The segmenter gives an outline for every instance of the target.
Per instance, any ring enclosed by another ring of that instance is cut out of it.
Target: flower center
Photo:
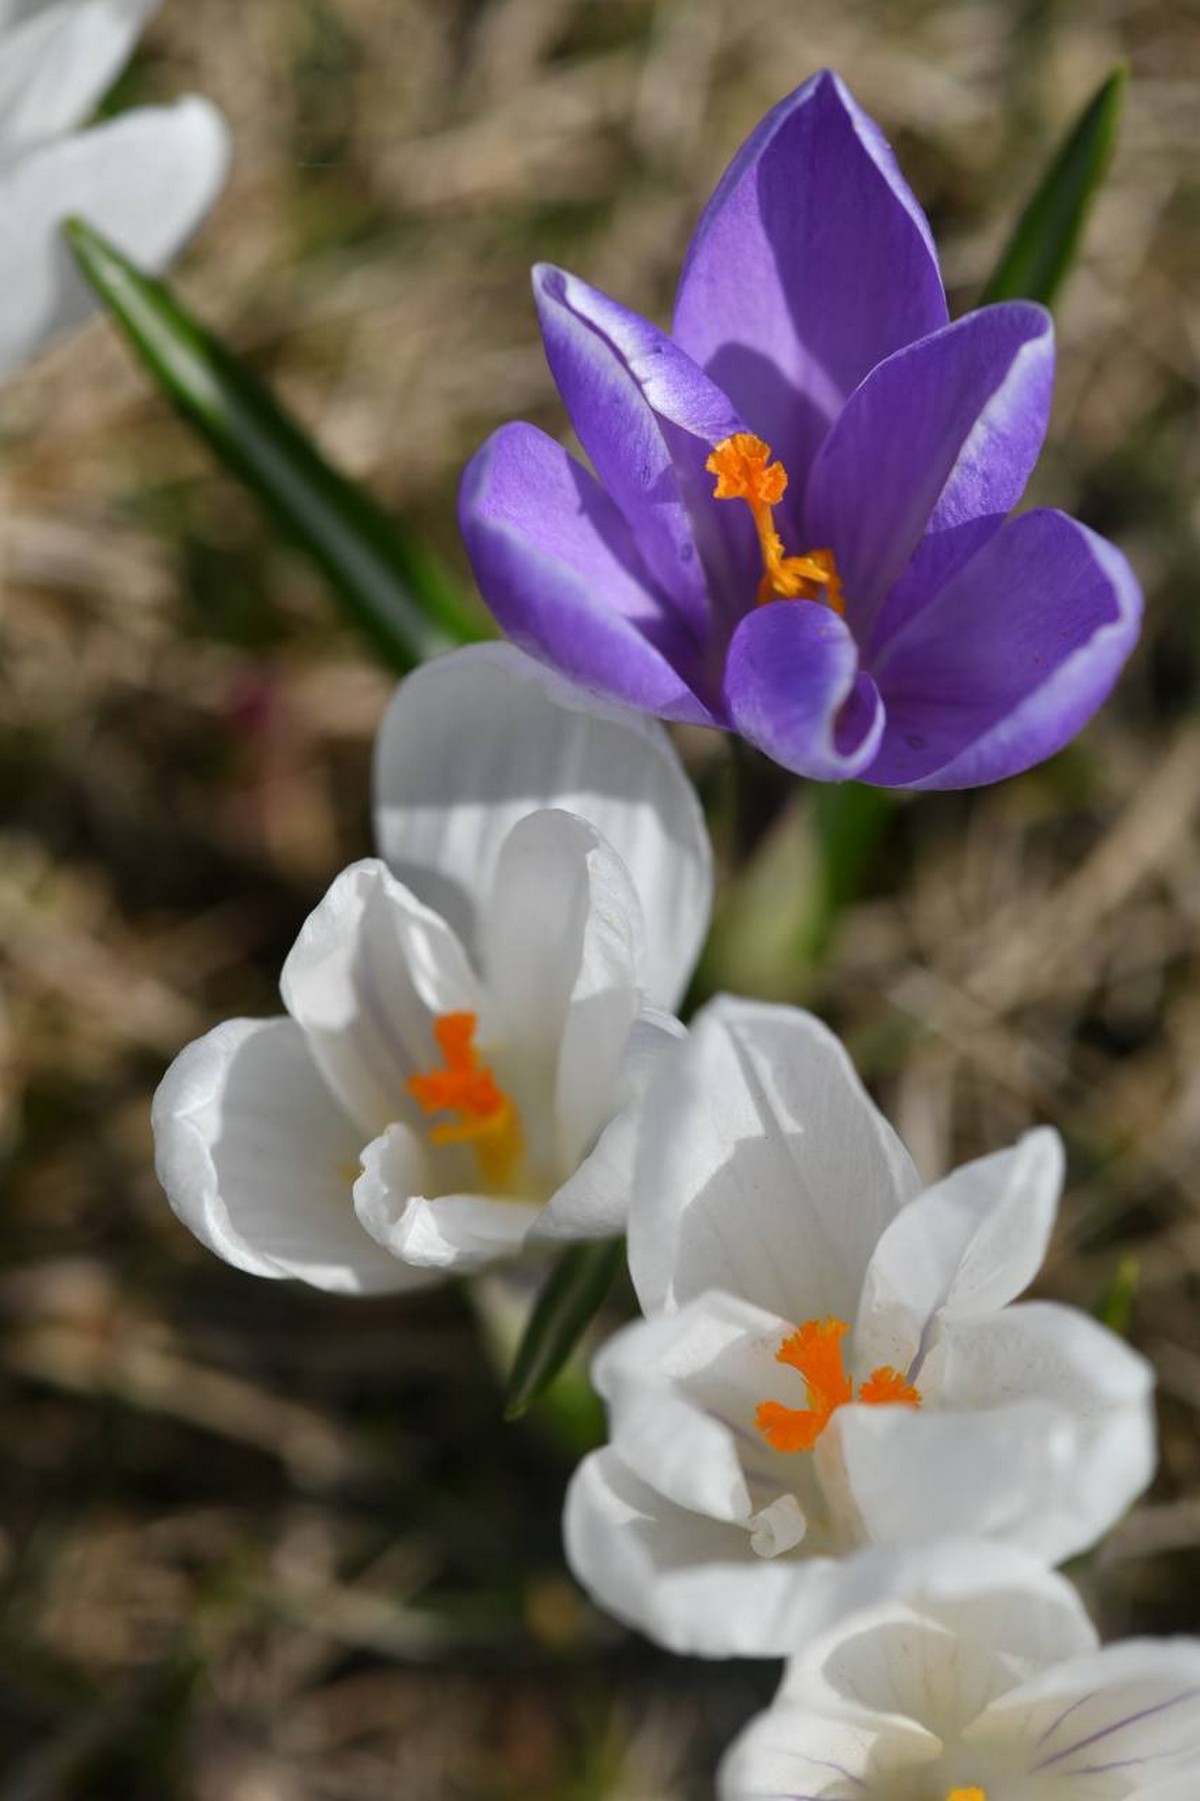
[[[484,1181],[491,1187],[502,1188],[509,1184],[523,1149],[519,1113],[509,1096],[500,1088],[490,1067],[479,1058],[474,1041],[478,1023],[474,1013],[466,1011],[440,1015],[432,1028],[444,1065],[409,1078],[405,1087],[426,1114],[448,1113],[457,1117],[431,1127],[430,1142],[439,1145],[466,1143],[473,1145]]]
[[[789,482],[783,463],[773,460],[770,446],[751,433],[737,433],[719,442],[706,461],[706,470],[717,477],[714,498],[743,500],[749,506],[757,531],[764,569],[755,601],[760,605],[777,598],[822,600],[840,615],[845,611],[840,579],[832,549],[819,549],[797,556],[788,556],[774,524],[773,509],[781,500]]]
[[[807,1322],[783,1340],[775,1359],[796,1369],[805,1380],[809,1407],[795,1410],[772,1401],[761,1402],[756,1411],[757,1427],[773,1448],[785,1454],[812,1450],[837,1408],[854,1400],[867,1405],[921,1405],[920,1391],[890,1366],[879,1366],[860,1385],[855,1398],[852,1380],[844,1371],[842,1341],[850,1329],[846,1322],[831,1317]],[[953,1791],[946,1801],[986,1801],[976,1790]]]

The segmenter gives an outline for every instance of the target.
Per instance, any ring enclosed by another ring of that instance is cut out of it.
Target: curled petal
[[[872,676],[859,668],[858,648],[844,620],[828,608],[812,601],[782,601],[759,606],[738,625],[729,649],[725,677],[726,700],[736,730],[774,760],[796,773],[817,780],[845,780],[861,774],[871,766],[885,730],[885,711]]]
[[[518,1198],[488,1196],[476,1193],[422,1192],[425,1185],[437,1180],[438,1161],[428,1155],[418,1134],[398,1123],[367,1147],[362,1154],[362,1172],[354,1188],[354,1204],[362,1229],[403,1268],[446,1274],[466,1274],[519,1254],[539,1210],[534,1203]]]

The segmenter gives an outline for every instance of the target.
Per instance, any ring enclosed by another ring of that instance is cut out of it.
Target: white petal
[[[564,1525],[566,1556],[574,1575],[603,1608],[673,1651],[708,1656],[778,1656],[807,1631],[807,1602],[824,1598],[829,1579],[840,1567],[831,1560],[784,1558],[765,1560],[749,1554],[747,1534],[743,1526],[716,1521],[673,1504],[640,1481],[611,1447],[585,1458],[568,1489]]]
[[[838,1410],[816,1452],[827,1488],[845,1513],[857,1512],[864,1535],[871,1541],[895,1545],[928,1543],[940,1537],[970,1535],[1040,1549],[1036,1510],[1072,1480],[1077,1438],[1069,1418],[1045,1400],[1029,1399],[1005,1407],[947,1412],[898,1406],[850,1406]]]
[[[395,1125],[362,1152],[363,1172],[354,1188],[354,1206],[363,1227],[390,1255],[417,1270],[464,1273],[519,1254],[539,1209],[530,1202],[465,1193],[440,1193],[431,1198],[421,1191],[429,1178],[431,1161],[420,1136],[404,1125]]]
[[[1200,1645],[1195,1638],[1154,1641],[1139,1640],[1113,1645],[1044,1672],[993,1704],[970,1732],[969,1743],[1012,1759],[1013,1765],[1067,1801],[1087,1801],[1100,1794],[1159,1797],[1158,1784],[1180,1772],[1189,1772],[1194,1796],[1196,1767],[1200,1760]],[[1099,1775],[1121,1773],[1121,1788],[1094,1787]]]
[[[641,1003],[637,979],[642,926],[639,903],[624,866],[592,825],[574,815],[546,808],[519,820],[502,846],[492,895],[482,929],[484,966],[494,1030],[506,1048],[505,1071],[525,1120],[528,1138],[542,1119],[553,1123],[552,1142],[531,1145],[532,1157],[555,1179],[578,1164],[612,1114],[626,1044]]]
[[[613,1103],[618,1110],[602,1131],[592,1150],[550,1199],[540,1216],[532,1238],[547,1242],[617,1237],[625,1231],[633,1188],[638,1139],[642,1116],[636,1102],[663,1058],[676,1054],[687,1033],[674,1017],[645,1009],[634,1023],[624,1049]]]
[[[359,1226],[350,1193],[362,1138],[326,1090],[300,1030],[288,1019],[232,1020],[187,1047],[170,1067],[155,1096],[152,1115],[158,1175],[174,1211],[202,1242],[226,1261],[261,1277],[294,1276],[323,1289],[355,1293],[409,1288],[419,1279],[384,1253]]]
[[[980,1159],[964,1166],[914,1200],[896,1217],[879,1241],[867,1271],[855,1348],[864,1370],[884,1364],[903,1370],[911,1366],[932,1317],[966,1317],[999,1310],[1023,1291],[1040,1269],[1054,1224],[1064,1168],[1062,1143],[1054,1131],[1044,1128],[1027,1134],[1016,1147]]]
[[[490,890],[501,845],[517,819],[542,806],[578,813],[600,831],[630,871],[646,921],[646,954],[641,983],[656,1003],[673,1008],[684,990],[706,934],[711,908],[711,854],[702,813],[669,739],[659,725],[589,697],[509,644],[466,647],[420,667],[400,686],[377,739],[375,761],[376,832],[380,850],[398,874],[451,921],[470,949],[477,946],[481,901]]]
[[[1058,1422],[1052,1437],[1064,1445],[1062,1465],[1053,1455],[1044,1459],[1044,1486],[1029,1493],[1027,1521],[1012,1536],[1052,1562],[1086,1549],[1110,1528],[1152,1479],[1155,1466],[1153,1372],[1148,1363],[1109,1331],[1077,1310],[1051,1303],[1024,1303],[995,1314],[950,1322],[927,1367],[940,1406],[956,1410],[978,1409],[977,1418],[1001,1420],[1008,1409],[1035,1402],[1054,1410]]]
[[[15,156],[84,122],[127,62],[143,26],[158,0],[58,0],[57,4],[45,6],[6,32],[0,20],[0,164],[10,163]]]
[[[0,374],[23,362],[89,317],[97,305],[76,269],[59,225],[72,214],[82,216],[138,263],[155,271],[172,259],[211,207],[224,181],[228,163],[228,134],[220,115],[206,101],[192,97],[165,108],[136,109],[88,131],[35,149],[0,175],[0,263],[7,275],[0,307]]]
[[[852,1322],[857,1312],[864,1273],[879,1237],[920,1183],[903,1145],[866,1094],[841,1044],[817,1019],[796,1009],[722,998],[708,1004],[693,1024],[688,1041],[649,1086],[641,1103],[640,1144],[629,1238],[631,1272],[645,1311],[674,1306],[713,1287],[735,1293],[794,1323],[830,1314]]]
[[[374,1136],[396,1120],[418,1121],[419,1111],[405,1089],[410,1075],[438,1066],[442,1060],[431,1033],[434,1018],[453,1011],[479,1012],[478,987],[453,932],[394,878],[381,861],[368,858],[343,870],[303,927],[282,971],[281,990],[287,1011],[305,1031],[317,1063],[345,1108],[362,1125],[364,1136]]]

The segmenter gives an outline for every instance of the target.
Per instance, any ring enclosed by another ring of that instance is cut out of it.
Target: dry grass
[[[300,921],[336,868],[367,847],[365,766],[388,686],[334,619],[323,591],[165,413],[102,327],[4,392],[0,1120],[5,1166],[0,1312],[3,1409],[0,1801],[391,1801],[678,1801],[707,1794],[714,1751],[769,1685],[769,1671],[681,1664],[613,1630],[584,1607],[561,1575],[556,1518],[569,1460],[536,1429],[506,1429],[462,1298],[354,1306],[251,1282],[209,1260],[171,1220],[151,1173],[147,1097],[173,1050],[215,1017],[272,1010],[274,975]],[[209,91],[229,112],[239,149],[235,181],[181,279],[192,299],[271,375],[334,453],[456,555],[451,508],[457,466],[490,425],[517,412],[560,425],[535,338],[525,274],[535,255],[564,260],[631,303],[661,312],[699,199],[763,108],[822,61],[839,65],[887,128],[933,217],[957,299],[968,304],[1024,191],[1073,110],[1119,54],[1135,71],[1121,155],[1059,315],[1063,370],[1039,493],[1123,541],[1150,599],[1146,639],[1113,707],[1057,764],[998,791],[902,806],[822,968],[797,957],[812,872],[807,799],[790,797],[727,893],[709,977],[809,1000],[848,1033],[871,1080],[930,1172],[1043,1118],[1061,1125],[1072,1153],[1073,1184],[1048,1287],[1095,1306],[1130,1253],[1141,1267],[1132,1331],[1161,1367],[1164,1462],[1159,1486],[1085,1573],[1108,1625],[1195,1629],[1200,1552],[1200,840],[1197,373],[1200,348],[1200,8],[1183,0],[1101,0],[1052,6],[991,0],[508,0],[423,6],[412,0],[170,0],[129,92]],[[719,745],[691,745],[700,777],[720,785]]]

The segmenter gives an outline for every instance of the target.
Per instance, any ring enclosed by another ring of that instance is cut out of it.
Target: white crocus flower
[[[610,1409],[611,1443],[580,1466],[567,1499],[566,1548],[577,1575],[604,1606],[673,1649],[708,1654],[782,1654],[838,1587],[846,1553],[958,1535],[1014,1542],[1053,1563],[1092,1544],[1151,1479],[1154,1455],[1150,1368],[1112,1334],[1075,1309],[1044,1302],[1010,1305],[1038,1272],[1053,1224],[1064,1165],[1058,1136],[1038,1129],[1013,1148],[969,1164],[925,1192],[905,1149],[862,1088],[840,1043],[813,1018],[794,1009],[720,999],[699,1015],[686,1044],[640,1099],[629,1265],[646,1318],[623,1329],[599,1353],[594,1378]]]
[[[720,1801],[1193,1801],[1200,1764],[1200,1640],[1129,1641],[1099,1650],[1095,1631],[1070,1585],[1023,1555],[988,1544],[953,1543],[916,1559],[897,1572],[883,1597],[854,1609],[791,1661],[774,1704],[749,1727],[726,1756],[719,1779]]]
[[[144,266],[159,269],[172,258],[206,214],[225,180],[229,156],[227,130],[209,102],[191,96],[167,107],[136,108],[85,131],[79,131],[127,62],[156,0],[0,0],[0,266],[5,272],[0,304],[0,376],[31,358],[87,319],[96,304],[76,270],[59,228],[64,220],[78,213]]]
[[[376,745],[376,829],[385,860],[364,860],[342,873],[305,925],[282,973],[285,1018],[229,1021],[186,1049],[165,1076],[153,1108],[158,1171],[174,1210],[213,1251],[245,1270],[351,1292],[400,1288],[520,1252],[527,1241],[609,1236],[623,1231],[631,1178],[630,1101],[683,1032],[668,1010],[677,1005],[705,935],[711,902],[711,854],[696,797],[662,728],[589,699],[511,645],[461,649],[418,670],[400,686]]]

